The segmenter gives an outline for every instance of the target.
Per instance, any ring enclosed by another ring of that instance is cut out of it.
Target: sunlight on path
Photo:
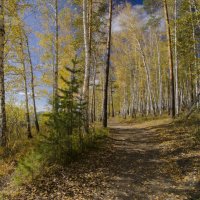
[[[183,164],[185,158],[175,151],[180,148],[179,143],[184,141],[184,135],[180,141],[178,135],[167,135],[167,137],[163,137],[163,135],[172,121],[171,119],[165,119],[163,120],[159,120],[130,125],[128,124],[117,124],[114,122],[110,123],[111,134],[111,138],[113,138],[114,144],[113,143],[114,150],[113,163],[115,163],[117,167],[113,173],[113,185],[116,185],[117,190],[113,191],[117,199],[172,199],[170,200],[179,199],[187,199],[192,193],[196,191],[195,187],[198,185],[197,178],[199,174],[196,169],[189,165],[187,167],[186,172],[182,173],[182,169],[187,162],[193,162],[192,164],[199,163],[195,159],[194,154],[198,159],[200,155],[196,150],[193,154],[190,153],[188,158]],[[173,149],[175,144],[177,144],[176,149]],[[175,152],[175,155],[171,152]]]

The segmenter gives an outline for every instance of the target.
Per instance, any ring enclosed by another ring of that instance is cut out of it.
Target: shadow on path
[[[144,128],[129,125],[118,126],[111,124],[110,129],[113,146],[113,153],[110,159],[112,160],[112,164],[108,166],[109,170],[112,175],[112,184],[116,189],[113,190],[114,199],[121,199],[125,200],[138,199],[196,199],[200,196],[199,189],[199,185],[197,177],[199,176],[199,167],[200,156],[199,149],[195,148],[191,142],[191,146],[188,144],[184,145],[186,142],[190,144],[189,136],[181,134],[176,135],[175,133],[165,134],[165,132],[170,126],[169,122],[168,124],[148,125]]]

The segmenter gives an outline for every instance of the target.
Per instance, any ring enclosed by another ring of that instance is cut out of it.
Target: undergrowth
[[[96,128],[91,131],[90,134],[85,134],[83,137],[82,146],[80,146],[80,140],[79,136],[75,134],[69,137],[63,138],[62,137],[62,141],[59,141],[58,138],[52,137],[51,135],[47,137],[42,136],[38,136],[33,147],[29,149],[29,151],[20,159],[13,175],[12,182],[16,185],[26,184],[26,183],[30,182],[47,171],[51,167],[54,165],[60,165],[65,166],[71,162],[77,159],[83,153],[91,149],[98,148],[99,142],[102,139],[108,134],[108,131],[105,129]],[[70,149],[67,145],[69,139],[71,143]]]
[[[178,127],[183,127],[187,132],[191,133],[194,138],[198,144],[199,142],[200,144],[200,114],[198,113],[193,114],[189,119],[184,118],[186,117],[184,116],[183,116],[176,120],[175,121],[174,125]]]

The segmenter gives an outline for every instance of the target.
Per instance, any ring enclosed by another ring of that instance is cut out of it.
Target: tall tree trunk
[[[168,52],[170,72],[170,85],[171,89],[170,87],[171,93],[171,114],[174,119],[175,116],[175,96],[174,79],[174,73],[173,56],[172,47],[171,36],[171,32],[169,16],[168,9],[167,0],[163,0],[164,5],[165,17],[167,31],[168,45]]]
[[[171,113],[171,107],[172,107],[171,103],[170,88],[171,84],[170,86],[170,70],[171,69],[167,70],[167,75],[168,73],[167,80],[167,107],[168,115],[172,114]]]
[[[5,36],[4,19],[4,0],[0,0],[0,146],[6,146],[7,142],[6,127],[6,117],[5,100],[5,94],[4,77],[4,48]]]
[[[92,41],[93,37],[92,32],[93,34],[92,30],[93,31],[92,27],[93,29],[93,0],[89,0],[89,13],[88,11],[89,17],[89,23],[88,21],[89,25],[88,29],[89,39],[89,57],[91,63],[92,55]]]
[[[196,36],[194,23],[194,19],[192,16],[192,33],[193,43],[194,59],[194,70],[196,71],[195,84],[196,84],[195,91],[195,93],[196,97],[199,93],[198,89],[199,87],[198,88],[199,82],[199,75],[198,60],[198,54],[197,49],[196,38],[197,40]],[[189,1],[190,5],[190,11],[192,15],[192,9],[194,6],[195,12],[195,13],[197,12],[196,5],[195,7],[195,2],[191,0]],[[197,100],[197,105],[198,107],[198,103],[199,103]]]
[[[192,67],[190,64],[189,69],[189,74],[190,78],[189,76],[190,84],[190,92],[189,90],[190,94],[190,96],[191,102],[190,100],[190,105],[192,105],[194,100],[194,89],[193,78],[194,80]]]
[[[147,86],[148,92],[147,97],[149,97],[149,101],[151,101],[147,103],[150,103],[150,109],[153,110],[153,114],[155,115],[155,110],[153,104],[152,90],[151,81],[149,66],[148,67],[146,57],[141,45],[140,41],[137,39],[136,38],[139,48],[140,52],[142,56],[142,58],[145,70],[147,79],[146,78],[147,82]]]
[[[58,97],[58,74],[59,58],[59,46],[58,41],[59,37],[59,33],[58,16],[58,0],[55,0],[55,27],[56,31],[55,42],[55,63],[54,72],[53,89],[53,108],[54,112],[57,112],[58,110],[58,101],[57,103]]]
[[[158,99],[159,103],[158,104],[159,114],[162,115],[162,81],[161,66],[160,51],[159,43],[157,34],[156,36],[156,41],[157,49],[158,65],[158,71],[159,87],[159,101]]]
[[[83,24],[84,36],[84,40],[85,58],[85,71],[84,76],[83,93],[83,97],[86,104],[85,117],[85,130],[88,134],[89,130],[89,88],[90,70],[90,61],[89,54],[90,54],[89,50],[89,46],[88,35],[89,37],[88,28],[88,9],[87,5],[88,1],[87,0],[83,0]]]
[[[23,71],[24,85],[25,98],[26,112],[26,118],[27,130],[27,134],[28,138],[32,138],[31,127],[30,117],[29,106],[28,90],[27,81],[27,77],[26,70],[25,61],[24,50],[23,43],[23,39],[21,38],[21,44],[20,42],[21,48],[21,62],[23,67]],[[20,36],[22,37],[24,36]]]
[[[178,62],[177,47],[177,0],[175,0],[174,5],[175,3],[174,15],[175,19],[174,30],[175,31],[174,36],[174,43],[175,47],[174,50],[175,64],[174,68],[175,76],[175,103],[176,115],[180,114],[179,113],[179,107],[178,92],[179,91],[178,88]]]
[[[95,106],[96,102],[96,96],[95,98],[96,92],[96,70],[97,66],[95,65],[97,65],[96,60],[96,58],[94,58],[93,74],[93,79],[92,92],[91,99],[92,97],[91,102],[91,109],[90,114],[91,112],[90,116],[91,114],[91,122],[97,121],[96,120],[96,104]]]
[[[107,59],[105,73],[104,89],[103,110],[103,127],[107,127],[107,114],[108,104],[107,106],[108,102],[108,92],[109,78],[110,62],[111,45],[112,28],[112,12],[113,0],[109,0],[109,26],[108,24],[109,32],[107,42]]]
[[[88,26],[89,42],[89,68],[91,71],[92,67],[92,63],[93,65],[93,83],[91,99],[91,106],[88,105],[88,111],[90,108],[90,118],[91,122],[94,122],[94,117],[93,113],[94,109],[92,108],[94,108],[95,94],[95,84],[94,86],[96,79],[96,62],[95,65],[92,61],[92,45],[93,33],[92,35],[93,28],[92,30],[93,26],[93,0],[88,0],[88,22],[89,28]],[[89,76],[89,83],[90,81],[90,74]]]
[[[108,118],[110,118],[111,114],[111,89],[109,85],[108,94]]]
[[[127,117],[127,87],[125,84],[124,89],[124,97],[123,102],[122,106],[123,104],[122,109],[123,111],[122,112],[123,118],[126,119]]]
[[[38,134],[39,132],[39,126],[37,114],[36,102],[35,97],[35,92],[34,77],[33,66],[31,56],[28,37],[25,32],[25,37],[27,46],[29,61],[30,65],[31,79],[31,86],[32,94],[33,106],[35,121],[35,125],[37,132]]]
[[[131,118],[136,118],[136,109],[135,105],[136,97],[137,92],[135,91],[136,85],[136,79],[135,81],[137,74],[136,76],[136,71],[135,69],[131,69],[130,72],[131,73],[130,78],[130,87],[131,101],[130,100],[131,104],[131,110],[130,108],[131,114]]]
[[[89,47],[88,34],[89,36],[88,29],[88,23],[87,12],[88,14],[87,5],[87,0],[83,0],[83,22],[84,36],[84,40],[85,56],[85,69],[84,78],[83,91],[83,95],[85,100],[88,101],[89,95],[89,75],[90,71],[89,60]]]
[[[115,117],[114,105],[113,92],[113,82],[111,79],[111,83],[109,84],[111,84],[110,87],[111,87],[110,91],[111,93],[110,92],[111,100],[111,111],[112,117]]]

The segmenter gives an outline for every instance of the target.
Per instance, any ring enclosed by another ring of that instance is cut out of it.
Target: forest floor
[[[170,119],[164,119],[134,124],[128,123],[118,123],[114,121],[110,123],[110,136],[102,141],[99,148],[84,154],[80,159],[72,163],[65,168],[59,167],[34,181],[31,184],[20,187],[14,196],[9,194],[12,189],[7,185],[4,189],[4,199],[25,200],[41,200],[45,199],[50,200],[63,200],[67,199],[72,200],[137,200],[174,200],[183,199],[195,200],[200,199],[200,148],[199,144],[191,133],[190,126],[174,124]]]

